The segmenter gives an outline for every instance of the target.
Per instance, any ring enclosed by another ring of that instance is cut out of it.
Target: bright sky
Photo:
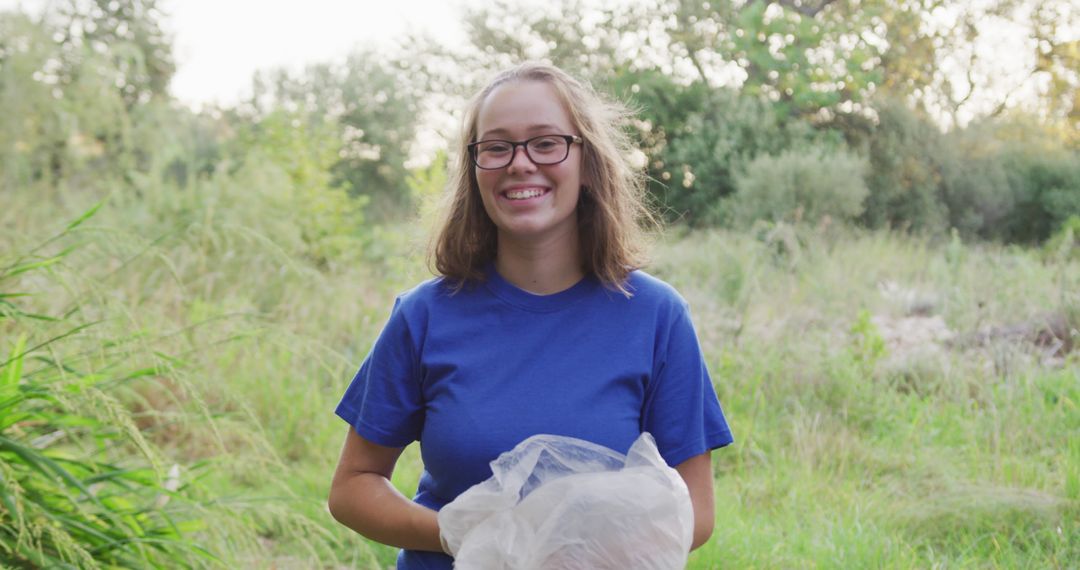
[[[162,8],[168,12],[167,27],[174,35],[178,70],[172,82],[173,94],[187,103],[233,103],[249,88],[255,70],[285,66],[298,69],[306,64],[343,58],[356,46],[388,42],[408,31],[426,31],[448,43],[459,41],[463,35],[459,16],[462,0],[303,0],[266,2],[257,0],[165,0]]]
[[[279,0],[271,2],[255,0],[162,0],[160,7],[166,12],[165,29],[174,37],[174,55],[179,66],[172,83],[173,94],[184,102],[195,105],[213,102],[228,104],[238,101],[250,88],[252,76],[256,70],[280,67],[301,68],[304,64],[322,62],[344,57],[356,46],[388,42],[408,31],[427,31],[448,45],[464,40],[460,17],[461,7],[477,0]],[[0,0],[0,10],[20,6],[31,12],[38,12],[50,0]]]

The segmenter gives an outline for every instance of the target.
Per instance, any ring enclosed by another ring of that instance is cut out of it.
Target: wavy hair
[[[576,210],[584,271],[595,276],[607,287],[630,297],[626,284],[628,274],[646,263],[646,229],[658,227],[658,221],[645,204],[645,174],[631,164],[631,156],[636,149],[624,127],[632,113],[623,105],[600,96],[590,87],[555,66],[529,62],[499,73],[486,87],[473,97],[466,108],[461,135],[456,147],[457,159],[451,175],[442,217],[429,252],[429,265],[433,256],[435,271],[454,283],[457,290],[468,283],[483,281],[485,267],[496,258],[497,228],[485,211],[467,145],[476,140],[479,109],[487,98],[498,86],[515,81],[540,81],[552,85],[568,112],[572,123],[584,140],[582,160],[582,189]]]

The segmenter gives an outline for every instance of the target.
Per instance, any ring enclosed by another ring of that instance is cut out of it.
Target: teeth
[[[507,198],[514,200],[533,198],[544,194],[543,190],[535,189],[529,189],[525,190],[518,190],[510,191],[506,193]]]

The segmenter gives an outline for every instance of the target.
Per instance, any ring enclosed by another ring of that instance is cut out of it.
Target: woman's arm
[[[350,427],[332,483],[328,503],[329,510],[336,520],[368,538],[384,544],[410,550],[443,551],[440,542],[436,511],[415,503],[404,496],[391,484],[390,479],[395,465],[403,449],[381,446],[365,439]]]
[[[700,455],[695,456],[681,463],[674,468],[681,475],[688,488],[694,512],[694,529],[691,550],[698,548],[708,541],[713,532],[715,521],[715,505],[711,453],[707,451]]]

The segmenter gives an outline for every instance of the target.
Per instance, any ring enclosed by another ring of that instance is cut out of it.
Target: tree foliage
[[[198,114],[181,109],[168,99],[167,86],[175,67],[158,0],[66,0],[37,20],[14,13],[0,15],[0,100],[8,111],[0,119],[0,181],[7,186],[107,188],[159,175],[182,187],[213,175],[218,165],[270,161],[296,186],[322,189],[309,199],[346,206],[330,194],[364,195],[369,218],[398,217],[415,207],[408,182],[417,158],[420,132],[452,138],[464,99],[496,70],[526,59],[547,59],[635,106],[639,114],[631,127],[642,148],[653,201],[670,218],[701,226],[730,222],[738,178],[755,161],[860,155],[869,164],[850,185],[868,189],[858,223],[939,234],[955,228],[967,235],[1022,241],[1045,239],[1073,209],[1072,164],[1077,154],[1078,37],[1066,23],[1078,12],[1061,0],[989,0],[975,4],[944,0],[762,0],[607,2],[591,0],[522,3],[498,0],[465,9],[466,48],[450,48],[417,34],[395,49],[360,48],[341,62],[316,63],[299,72],[279,70],[257,76],[252,99],[237,107]],[[1018,58],[1020,74],[992,74],[984,52],[995,26],[1031,32]],[[1042,158],[1022,150],[1031,140],[1044,141]],[[1039,126],[1023,137],[1015,134],[1017,122]],[[1039,85],[1019,104],[1024,85]]]
[[[147,102],[152,98],[166,96],[168,85],[175,71],[171,41],[162,28],[163,15],[158,0],[67,0],[60,4],[51,19],[58,28],[57,41],[71,57],[67,62],[72,67],[64,69],[65,75],[73,77],[86,70],[81,60],[89,53],[105,54],[111,65],[114,83],[128,107]]]
[[[710,89],[699,83],[685,89],[677,89],[668,78],[652,71],[628,76],[635,81],[629,87],[630,100],[641,109],[641,120],[638,124],[643,147],[650,157],[648,168],[652,192],[671,218],[697,225],[717,224],[724,219],[723,200],[735,192],[734,172],[759,154],[777,153],[793,146],[809,144],[821,135],[807,122],[792,118],[786,118],[764,99],[728,89]]]
[[[843,146],[844,142],[867,158],[865,209],[859,219],[867,225],[941,234],[953,226],[967,234],[1004,237],[999,226],[1023,200],[1018,195],[1060,196],[1052,191],[1021,191],[1009,184],[1001,162],[984,154],[966,154],[946,140],[942,125],[964,132],[959,125],[974,113],[995,117],[1011,109],[1018,82],[1039,75],[1050,85],[1039,97],[1047,111],[1044,135],[1071,145],[1071,98],[1076,96],[1074,41],[1059,22],[1075,10],[1050,0],[1027,3],[999,0],[975,4],[938,0],[779,0],[700,2],[673,0],[627,3],[604,3],[569,0],[521,8],[519,4],[502,0],[470,8],[465,18],[472,50],[460,55],[461,66],[491,70],[526,59],[542,59],[576,72],[633,103],[640,111],[637,133],[647,155],[651,194],[669,217],[695,224],[715,224],[727,219],[725,200],[735,193],[734,173],[760,155],[778,156],[783,151],[805,145]],[[1020,79],[996,77],[981,50],[997,25],[1027,26],[1035,40],[1030,67]]]
[[[0,183],[11,186],[39,183],[50,185],[69,183],[87,187],[106,186],[117,180],[128,179],[133,171],[147,167],[164,131],[146,127],[169,106],[166,88],[174,70],[170,41],[160,29],[160,14],[152,0],[127,0],[123,2],[80,2],[73,0],[35,20],[20,13],[0,13],[0,99],[6,106],[0,124],[0,156],[5,168]]]
[[[420,109],[417,90],[392,62],[383,62],[378,54],[359,50],[349,56],[343,64],[314,64],[295,75],[281,69],[257,78],[250,109],[255,119],[281,108],[304,115],[304,122],[315,122],[333,126],[341,143],[337,158],[331,166],[336,182],[343,184],[352,194],[370,197],[383,215],[411,207],[407,183],[408,171],[406,166],[416,131]]]
[[[878,118],[865,149],[870,159],[871,168],[867,178],[870,191],[866,206],[865,222],[872,227],[887,227],[937,233],[945,230],[947,214],[940,192],[942,180],[940,154],[944,146],[941,132],[925,117],[895,101],[884,101],[877,107]]]

